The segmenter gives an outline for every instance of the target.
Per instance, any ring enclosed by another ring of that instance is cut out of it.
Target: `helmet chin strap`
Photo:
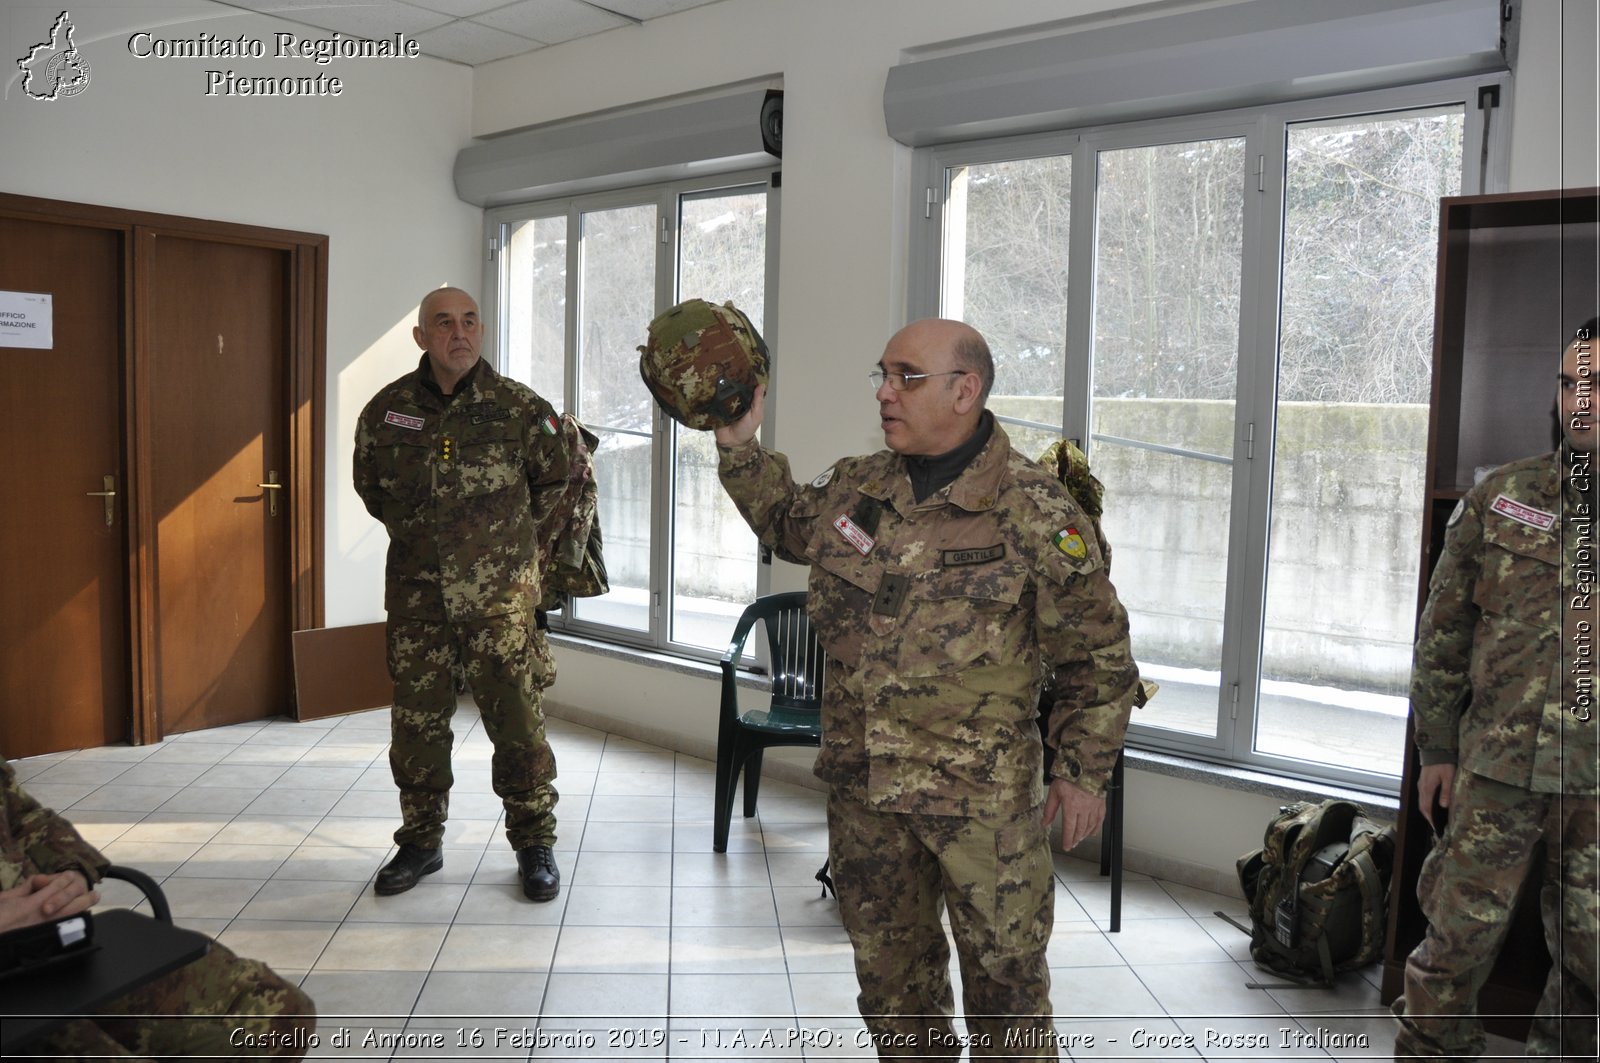
[[[724,377],[718,379],[714,400],[714,404],[720,413],[731,420],[736,419],[749,409],[753,401],[754,389],[750,384],[740,381],[733,381]]]

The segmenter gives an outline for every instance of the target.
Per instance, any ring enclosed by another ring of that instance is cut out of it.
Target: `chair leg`
[[[738,778],[738,739],[732,728],[724,728],[719,736],[717,758],[714,800],[714,851],[720,853],[725,852],[727,847],[734,791]]]
[[[763,747],[756,747],[748,755],[743,769],[744,783],[744,817],[749,818],[755,816],[760,783],[763,758]]]
[[[1102,854],[1103,869],[1108,859],[1111,879],[1111,904],[1109,930],[1114,933],[1120,931],[1122,900],[1123,866],[1124,760],[1123,754],[1120,750],[1114,766],[1108,797],[1107,829],[1103,837]]]

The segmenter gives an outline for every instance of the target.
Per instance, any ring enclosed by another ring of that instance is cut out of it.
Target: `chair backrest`
[[[738,714],[735,675],[752,631],[759,622],[766,636],[770,674],[771,709],[820,717],[824,670],[824,655],[806,612],[806,592],[800,591],[764,595],[747,606],[736,624],[729,647],[721,658],[723,711],[724,719],[731,719]]]
[[[758,601],[758,605],[773,599],[784,599],[772,603],[762,617],[766,633],[771,671],[771,689],[774,709],[820,712],[824,672],[824,655],[805,609],[805,592],[789,592],[781,595],[770,595]]]

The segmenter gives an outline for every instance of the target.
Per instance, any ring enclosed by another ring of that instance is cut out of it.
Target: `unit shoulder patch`
[[[1057,532],[1053,538],[1053,544],[1063,553],[1077,560],[1084,560],[1088,554],[1087,546],[1076,527],[1069,526]]]

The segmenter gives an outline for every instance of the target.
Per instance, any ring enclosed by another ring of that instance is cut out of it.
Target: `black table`
[[[0,981],[0,1052],[10,1053],[27,1041],[55,1030],[78,1015],[93,1014],[102,1005],[203,956],[209,949],[211,940],[201,933],[177,927],[124,908],[93,914],[94,946],[83,953]]]

